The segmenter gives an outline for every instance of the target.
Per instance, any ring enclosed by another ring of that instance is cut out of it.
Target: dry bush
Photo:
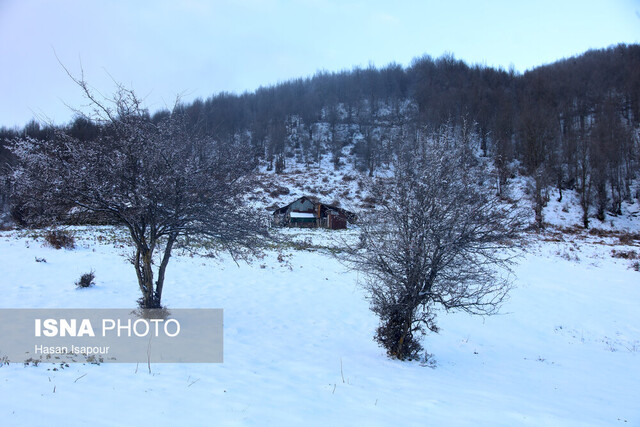
[[[616,258],[625,259],[629,260],[640,259],[640,257],[636,251],[632,250],[627,251],[621,250],[619,251],[614,249],[613,251],[612,249],[612,257]]]
[[[593,236],[602,237],[613,237],[615,234],[615,232],[600,229],[596,228],[592,228],[589,230],[589,234]]]
[[[76,287],[81,288],[87,288],[93,285],[95,285],[94,278],[95,280],[95,274],[93,270],[91,270],[91,271],[82,275],[78,282],[75,283]]]
[[[634,241],[636,241],[640,240],[640,234],[638,233],[621,233],[618,237],[621,245],[630,245],[634,243]]]
[[[60,230],[53,230],[55,231],[50,231],[45,235],[45,239],[48,244],[56,249],[66,248],[65,249],[75,249],[75,238],[69,232]]]
[[[275,197],[282,196],[290,194],[290,192],[289,188],[282,186],[277,186],[269,192],[269,197],[270,195],[273,199]]]

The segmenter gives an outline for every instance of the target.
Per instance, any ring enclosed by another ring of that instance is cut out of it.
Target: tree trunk
[[[395,353],[396,358],[400,360],[404,360],[406,356],[403,351],[404,343],[410,330],[412,322],[412,316],[410,315],[405,321],[403,327],[402,334],[399,340]]]
[[[136,252],[134,263],[139,285],[142,295],[140,302],[142,308],[157,308],[154,299],[154,289],[152,263],[152,250],[144,245],[138,245]]]
[[[588,207],[583,206],[583,214],[582,216],[583,226],[586,230],[587,229],[589,228],[588,209]]]
[[[582,219],[584,228],[587,229],[589,228],[589,219],[588,214],[590,203],[590,187],[591,186],[587,187],[583,180],[583,187],[581,190],[581,195],[580,202],[582,209]]]
[[[165,275],[165,271],[168,264],[171,253],[172,247],[177,237],[175,234],[170,234],[168,238],[163,257],[158,273],[158,278],[156,284],[156,289],[155,294],[158,306],[161,304],[161,300]]]

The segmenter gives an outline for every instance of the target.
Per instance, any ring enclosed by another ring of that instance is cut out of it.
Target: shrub
[[[138,299],[137,302],[138,305],[141,310],[152,309],[161,309],[165,311],[166,307],[161,305],[161,301],[156,292],[148,300],[143,296]]]
[[[289,188],[282,186],[275,186],[269,193],[270,197],[275,197],[282,196],[290,194],[290,192]]]
[[[618,238],[619,238],[620,244],[627,245],[633,245],[635,240],[640,240],[640,234],[634,233],[623,233],[621,234],[620,234]]]
[[[48,244],[56,249],[60,249],[63,248],[67,249],[71,249],[75,248],[75,240],[73,236],[69,232],[65,231],[57,230],[53,230],[55,231],[50,231],[45,235],[45,239]]]
[[[95,277],[95,274],[93,270],[89,272],[84,274],[80,277],[79,281],[75,283],[76,287],[81,288],[87,288],[93,285],[95,285],[94,281]]]
[[[415,360],[419,358],[419,353],[422,348],[420,341],[421,336],[425,333],[424,328],[420,326],[416,326],[407,332],[405,331],[403,313],[387,307],[373,307],[373,309],[381,318],[381,322],[376,331],[374,338],[378,343],[386,349],[388,357],[396,357],[401,354],[401,360]],[[434,323],[432,331],[437,332],[437,328]],[[431,325],[427,326],[431,329]]]
[[[636,251],[632,250],[626,251],[622,250],[618,250],[620,251],[614,249],[613,251],[612,249],[612,257],[617,258],[632,260],[640,257]]]

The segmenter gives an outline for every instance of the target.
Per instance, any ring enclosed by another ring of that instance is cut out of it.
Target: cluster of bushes
[[[51,230],[45,235],[45,239],[47,243],[51,246],[56,249],[75,249],[75,238],[69,232],[61,230]]]
[[[72,234],[67,231],[61,230],[50,230],[45,236],[46,243],[56,249],[75,249],[75,239]],[[86,288],[95,285],[95,273],[92,269],[90,272],[81,275],[80,279],[74,284],[78,288]],[[36,262],[47,262],[44,258],[36,258]]]

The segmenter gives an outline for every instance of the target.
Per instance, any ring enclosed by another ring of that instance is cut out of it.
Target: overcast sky
[[[436,57],[448,52],[470,64],[477,63],[521,71],[595,48],[604,48],[616,43],[640,43],[640,0],[495,0],[491,1],[433,0],[413,1],[287,0],[102,0],[0,0],[0,126],[22,126],[35,116],[64,124],[74,116],[65,104],[79,107],[83,102],[78,89],[65,74],[56,57],[72,72],[78,74],[82,68],[89,83],[105,94],[114,92],[113,79],[133,88],[144,97],[151,112],[171,104],[179,93],[186,101],[224,91],[240,93],[294,78],[310,76],[319,70],[337,71],[371,64],[381,67],[393,61],[407,67],[413,58],[427,54]]]

